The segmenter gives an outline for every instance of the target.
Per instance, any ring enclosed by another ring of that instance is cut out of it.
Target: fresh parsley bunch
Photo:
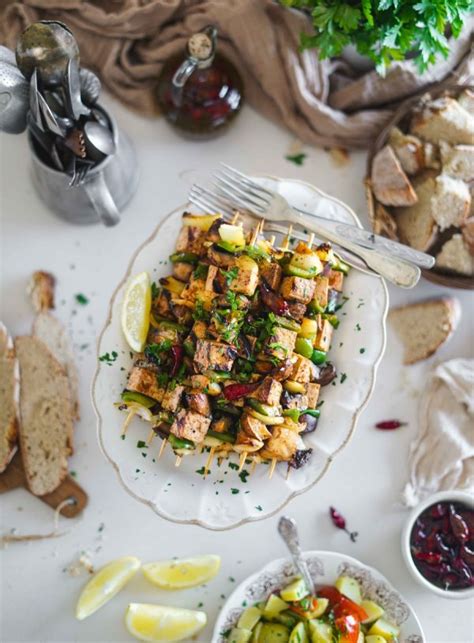
[[[301,34],[301,48],[318,48],[320,60],[340,55],[345,46],[353,43],[359,53],[373,60],[379,73],[383,75],[391,61],[403,60],[408,52],[415,52],[415,60],[420,72],[425,71],[436,59],[439,54],[446,58],[449,52],[449,45],[446,35],[447,31],[455,38],[459,37],[465,16],[474,10],[473,0],[364,0],[360,2],[348,0],[282,0],[285,5],[303,10],[310,14],[315,31],[314,35]]]

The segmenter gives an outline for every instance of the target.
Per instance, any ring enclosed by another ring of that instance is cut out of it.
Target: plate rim
[[[271,518],[284,509],[294,498],[307,492],[317,484],[328,471],[334,459],[350,442],[354,434],[361,415],[371,398],[376,384],[378,368],[385,352],[387,341],[387,330],[386,323],[389,306],[389,293],[385,280],[381,277],[374,274],[374,279],[379,279],[385,295],[385,305],[381,319],[382,345],[379,355],[372,365],[371,370],[371,381],[367,395],[354,414],[350,429],[343,443],[329,455],[323,469],[315,479],[301,489],[295,490],[277,507],[269,513],[262,516],[246,517],[228,526],[214,526],[199,518],[183,519],[175,518],[161,510],[153,501],[138,495],[126,482],[122,476],[119,465],[107,452],[102,438],[103,422],[95,396],[96,384],[102,365],[98,358],[100,346],[103,336],[112,323],[112,311],[119,291],[129,278],[132,266],[141,251],[156,238],[162,226],[175,214],[186,210],[191,205],[188,200],[184,205],[180,205],[168,213],[136,249],[130,258],[124,274],[111,295],[105,320],[96,342],[96,353],[97,365],[92,379],[90,391],[92,404],[96,417],[96,434],[100,449],[115,471],[120,483],[124,490],[136,500],[149,507],[159,517],[175,524],[198,526],[216,532],[228,531],[252,523]],[[306,181],[290,178],[286,179],[267,174],[258,174],[255,178],[271,179],[279,183],[289,182],[299,184],[340,205],[347,210],[354,220],[355,224],[363,228],[358,216],[350,206],[338,198],[328,194],[319,188]]]
[[[414,609],[404,596],[391,582],[385,575],[376,568],[363,562],[355,557],[339,552],[328,550],[315,550],[311,549],[302,551],[304,557],[314,556],[322,558],[326,556],[337,558],[342,562],[352,563],[378,575],[387,585],[401,597],[409,609],[411,614],[419,629],[424,642],[426,639],[421,623]],[[288,556],[270,560],[255,572],[249,575],[241,581],[229,596],[220,610],[216,619],[213,629],[211,643],[216,643],[219,639],[219,632],[221,617],[225,615],[229,608],[229,604],[235,595],[242,591],[242,588],[274,566],[278,565],[291,564],[293,560]]]

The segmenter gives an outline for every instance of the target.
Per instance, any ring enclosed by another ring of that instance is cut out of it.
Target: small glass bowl
[[[402,531],[401,544],[402,554],[408,569],[415,580],[421,585],[435,594],[442,597],[452,599],[467,599],[474,596],[474,587],[457,590],[445,590],[436,586],[423,576],[416,566],[412,557],[411,551],[410,540],[412,529],[416,521],[422,512],[430,506],[439,502],[460,502],[474,509],[474,496],[465,491],[453,490],[436,493],[429,497],[414,508],[410,514]]]

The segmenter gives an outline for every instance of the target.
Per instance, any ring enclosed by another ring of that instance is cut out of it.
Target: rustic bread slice
[[[462,180],[466,182],[474,181],[474,145],[462,145],[452,146],[442,142],[440,146],[442,165],[442,172],[448,176]]]
[[[452,144],[472,144],[474,137],[474,117],[463,108],[455,99],[448,97],[443,97],[429,103],[420,111],[413,116],[411,123],[410,132],[432,143],[437,143],[442,140]]]
[[[471,198],[468,187],[463,181],[441,174],[435,179],[435,189],[431,201],[431,212],[434,219],[442,230],[446,229],[452,226],[460,227],[464,223],[468,216],[470,210]]]
[[[472,115],[474,114],[474,92],[469,89],[465,89],[458,97],[458,103],[468,112]]]
[[[417,203],[417,196],[394,151],[390,145],[385,145],[375,156],[372,163],[371,182],[374,193],[378,201],[384,205],[403,206],[408,206]]]
[[[387,236],[389,239],[398,240],[397,227],[395,219],[383,205],[377,202],[375,206],[375,214],[373,224],[373,229],[375,234]]]
[[[0,474],[4,471],[15,453],[17,449],[18,420],[19,402],[19,372],[18,363],[15,354],[13,343],[4,324],[0,321]]]
[[[449,338],[456,328],[460,318],[461,310],[458,300],[453,298],[442,298],[424,301],[397,308],[390,311],[389,317],[403,344],[404,350],[403,364],[411,364],[427,358],[436,352],[441,345]]]
[[[55,285],[56,281],[54,276],[50,273],[43,271],[36,271],[33,274],[27,288],[28,294],[29,294],[34,308],[36,312],[53,309],[55,306],[54,300],[55,290]]]
[[[398,159],[404,171],[409,175],[415,174],[425,167],[424,148],[424,144],[422,140],[410,134],[404,134],[398,127],[393,127],[390,132],[389,137],[389,143]]]
[[[470,276],[474,275],[474,258],[471,254],[462,234],[458,233],[453,235],[451,239],[444,243],[436,258],[436,267],[440,268],[466,276]]]
[[[16,351],[20,366],[21,387],[20,398],[20,443],[25,471],[30,490],[36,495],[43,495],[52,491],[63,481],[67,474],[67,457],[72,453],[72,443],[73,423],[71,415],[71,402],[68,378],[63,369],[42,341],[35,337],[23,336],[17,338],[15,342]]]
[[[462,228],[462,233],[463,239],[471,255],[474,255],[474,216],[472,216],[466,220]]]
[[[66,330],[60,321],[47,311],[39,312],[33,324],[33,335],[42,341],[47,347],[66,372],[69,382],[72,406],[72,415],[74,419],[79,419],[78,377],[77,369],[74,358],[71,342]]]
[[[408,245],[419,250],[424,251],[428,250],[434,241],[436,237],[438,230],[436,223],[432,215],[431,208],[431,199],[435,189],[435,175],[431,170],[423,174],[414,181],[414,187],[419,201],[415,205],[405,208],[398,208],[394,211],[396,215],[396,222],[400,240]]]

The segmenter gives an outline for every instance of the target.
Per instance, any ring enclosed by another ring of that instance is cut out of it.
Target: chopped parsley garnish
[[[286,154],[285,159],[295,164],[295,165],[302,166],[307,156],[307,154],[303,153],[298,153],[300,154],[291,155],[287,155]]]
[[[365,352],[366,349],[365,348],[360,348],[359,353],[360,351],[360,354],[366,353]]]
[[[111,351],[111,353],[107,352],[103,354],[103,355],[99,357],[99,361],[104,362],[110,365],[115,362],[119,354],[115,351]]]
[[[259,511],[263,511],[263,509],[261,505],[258,505],[254,508]]]
[[[357,331],[361,331],[361,327],[359,323],[357,323],[355,327],[355,328]]]
[[[147,444],[144,441],[140,440],[137,443],[137,448],[148,448]]]
[[[198,264],[196,268],[193,273],[193,278],[196,279],[203,279],[207,277],[208,269],[208,267],[204,264]]]
[[[232,470],[238,470],[239,466],[238,464],[231,462],[229,462],[228,465]],[[219,399],[218,402],[220,401]],[[227,402],[226,400],[225,402]]]
[[[239,271],[237,267],[236,266],[227,270],[222,270],[221,268],[221,271],[226,280],[227,285],[230,286],[231,282],[237,278]]]
[[[205,473],[205,468],[203,465],[200,469],[196,470],[196,473],[199,475],[204,475]]]
[[[160,289],[155,282],[152,282],[151,285],[151,295],[153,301],[158,295],[160,290]]]
[[[193,319],[196,321],[201,321],[199,320],[207,321],[209,317],[209,313],[205,310],[203,302],[201,299],[197,299],[192,313]]]
[[[247,482],[247,477],[249,476],[249,472],[248,471],[244,469],[238,475],[242,482],[245,483]]]
[[[270,255],[264,250],[258,246],[246,246],[244,251],[248,256],[257,261],[262,260],[270,260]]]
[[[75,299],[78,304],[82,305],[86,305],[89,303],[89,299],[83,294],[81,293],[79,293],[75,295]]]
[[[239,489],[235,488],[231,488],[231,493],[234,495],[239,493],[240,492]]]
[[[345,373],[341,373],[340,383],[342,384],[347,378],[347,374]]]
[[[169,351],[172,346],[172,341],[169,339],[163,339],[158,343],[150,344],[146,347],[144,351],[145,357],[156,364],[161,364],[162,358],[162,353]]]

